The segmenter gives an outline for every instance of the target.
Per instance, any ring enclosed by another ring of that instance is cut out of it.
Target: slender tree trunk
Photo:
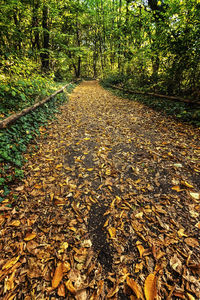
[[[39,29],[38,31],[39,23],[38,13],[40,1],[38,0],[33,0],[33,7],[32,24],[33,31],[32,42],[32,48],[33,50],[38,49],[38,50],[40,49],[39,36]]]
[[[47,5],[45,4],[44,3],[43,10],[43,17],[42,21],[43,33],[43,51],[41,54],[42,70],[46,72],[49,70],[49,50],[50,46],[49,41],[50,38],[49,33],[49,9]]]
[[[18,8],[16,7],[13,12],[13,17],[16,28],[17,36],[17,40],[15,44],[15,49],[17,50],[21,50],[22,39],[21,34],[20,22],[19,20],[20,18],[18,12]]]
[[[119,0],[119,12],[118,27],[118,69],[120,72],[121,68],[121,33],[120,35],[121,27],[121,12],[122,4],[122,0]]]
[[[77,41],[77,45],[80,49],[81,43],[80,38],[80,34],[78,20],[78,16],[77,14],[76,21],[76,35]],[[76,71],[77,69],[76,73],[76,77],[79,78],[81,74],[81,58],[79,54],[78,58],[77,65]]]

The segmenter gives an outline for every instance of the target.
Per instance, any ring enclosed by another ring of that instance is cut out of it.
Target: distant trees
[[[30,61],[30,65],[44,72],[56,74],[57,78],[63,78],[73,73],[76,77],[85,76],[104,76],[111,72],[127,74],[138,84],[151,84],[156,89],[160,89],[169,94],[182,94],[186,93],[197,97],[200,77],[200,0],[137,0],[133,1],[127,0],[63,0],[59,1],[53,0],[2,0],[0,12],[0,52],[2,59],[1,66],[1,72],[13,73],[12,65],[17,63],[21,71],[23,67],[23,61],[25,57]]]

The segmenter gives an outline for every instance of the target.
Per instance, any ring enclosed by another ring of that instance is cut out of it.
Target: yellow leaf
[[[70,263],[66,261],[65,263],[64,261],[63,268],[63,273],[67,273],[71,268],[70,264],[68,264]]]
[[[188,299],[191,300],[195,300],[195,299],[191,294],[187,293]]]
[[[108,229],[110,236],[112,239],[115,238],[116,234],[116,229],[113,227],[112,227]]]
[[[141,298],[141,288],[139,288],[138,284],[131,278],[127,277],[127,280],[126,281],[128,286],[132,289],[135,294],[138,300],[139,299]]]
[[[58,262],[58,264],[55,271],[52,281],[52,286],[53,288],[57,288],[63,277],[63,264],[62,262]]]
[[[109,169],[107,169],[105,173],[105,174],[109,176],[110,174],[111,176],[111,170]]]
[[[143,216],[143,212],[140,212],[134,216],[137,218],[142,218]]]
[[[192,185],[185,181],[181,181],[181,184],[189,188],[194,188],[193,185]]]
[[[143,267],[143,262],[139,262],[141,263],[137,263],[135,269],[135,273],[137,273],[141,271],[142,271]]]
[[[16,257],[14,257],[8,261],[6,263],[2,268],[2,270],[11,268],[13,266],[16,264],[20,257],[20,255]]]
[[[184,229],[182,228],[178,231],[178,235],[180,238],[184,236],[187,237],[186,233],[185,235],[184,233]]]
[[[13,220],[10,225],[13,226],[17,227],[21,225],[19,224],[21,224],[19,220]]]
[[[109,219],[107,219],[106,222],[105,222],[103,227],[107,227],[109,222]]]
[[[146,299],[147,300],[154,300],[156,298],[157,294],[157,289],[156,285],[157,283],[157,279],[155,273],[152,273],[148,275],[145,281],[144,287],[144,291]]]
[[[37,234],[34,232],[30,232],[32,233],[27,233],[24,239],[25,241],[29,241],[35,238]]]
[[[88,137],[84,138],[84,140],[90,140],[90,138],[86,138]]]
[[[57,165],[56,164],[56,169],[57,169],[62,167],[62,163]]]
[[[138,242],[137,240],[136,245],[137,246],[140,256],[141,259],[145,251],[144,247],[143,247],[139,241]]]
[[[72,283],[70,279],[66,282],[65,281],[66,288],[73,294],[77,293],[76,292],[76,290]]]
[[[93,171],[93,168],[88,168],[87,171],[89,171],[89,172]]]

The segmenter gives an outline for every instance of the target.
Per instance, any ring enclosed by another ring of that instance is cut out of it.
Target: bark
[[[34,110],[50,100],[58,94],[63,92],[65,88],[69,85],[71,84],[69,82],[68,84],[64,86],[60,89],[48,97],[44,99],[39,102],[35,103],[33,106],[23,109],[22,111],[12,115],[1,121],[0,122],[0,128],[4,128],[8,125],[14,122],[23,116],[29,113],[30,112],[34,111]]]
[[[43,51],[41,54],[42,70],[46,72],[47,71],[49,70],[49,38],[50,40],[49,33],[49,8],[44,3],[43,10],[43,18],[42,22],[43,32]]]
[[[20,22],[19,20],[20,18],[18,13],[18,9],[16,8],[13,13],[13,17],[16,28],[17,36],[17,43],[15,45],[16,50],[21,50],[22,39],[21,35]]]
[[[32,44],[32,49],[35,50],[33,49],[38,49],[38,50],[40,49],[39,38],[39,33],[38,29],[39,25],[38,13],[39,7],[39,0],[33,0],[33,7],[32,24],[33,31]]]

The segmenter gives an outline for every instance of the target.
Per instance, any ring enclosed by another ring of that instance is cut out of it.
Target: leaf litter
[[[41,137],[30,147],[30,151],[25,155],[28,161],[24,167],[25,175],[23,182],[14,187],[10,194],[1,205],[0,216],[1,231],[0,242],[0,294],[2,299],[81,299],[200,299],[200,254],[199,237],[200,227],[199,223],[200,205],[199,199],[200,191],[200,168],[199,159],[200,153],[199,130],[178,122],[148,108],[141,104],[117,97],[106,91],[95,81],[81,83],[73,92],[68,103],[63,106],[57,120],[50,122],[47,129],[41,128]]]

